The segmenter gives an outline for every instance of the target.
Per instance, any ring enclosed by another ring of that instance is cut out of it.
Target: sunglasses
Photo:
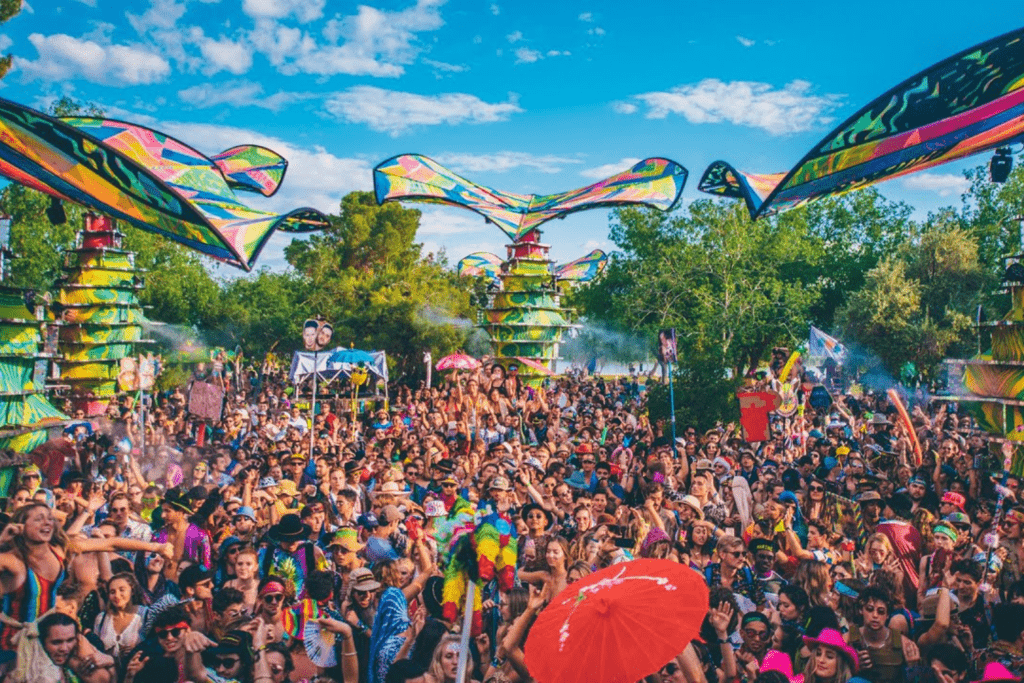
[[[743,557],[746,553],[742,551],[729,551],[722,554],[731,556],[737,558]]]
[[[220,668],[229,669],[234,668],[240,661],[240,657],[214,657],[211,661],[213,668],[216,669]]]
[[[262,597],[262,600],[266,603],[271,604],[275,604],[284,600],[284,595],[280,594],[270,594]]]
[[[158,639],[174,638],[175,639],[181,636],[185,629],[181,627],[163,630],[157,630],[156,634]]]
[[[809,487],[809,491],[814,492],[822,492],[826,489],[822,486],[813,485]]]
[[[769,634],[767,630],[753,629],[748,628],[744,630],[745,635],[750,638],[755,638],[761,640],[766,640],[769,638]]]
[[[670,663],[663,667],[662,671],[665,675],[670,676],[676,674],[679,669],[678,665],[674,663]]]
[[[443,485],[442,483],[442,488],[457,488],[457,485],[452,483],[444,483]]]
[[[366,591],[355,589],[353,589],[353,595],[357,597],[366,597],[370,595],[372,591]]]

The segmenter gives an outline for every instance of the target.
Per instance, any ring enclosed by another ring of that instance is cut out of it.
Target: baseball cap
[[[254,521],[257,521],[254,509],[248,506],[241,506],[234,513],[236,517],[241,516],[246,517]]]

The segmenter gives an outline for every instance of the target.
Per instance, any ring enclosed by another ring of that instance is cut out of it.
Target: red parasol
[[[540,614],[532,628],[525,645],[526,666],[538,683],[633,683],[657,671],[681,652],[697,634],[709,607],[708,590],[701,575],[688,567],[668,560],[643,559],[614,565],[572,584],[552,600]]]
[[[445,357],[440,360],[435,367],[438,371],[453,370],[474,370],[482,366],[479,360],[462,353],[457,353]]]

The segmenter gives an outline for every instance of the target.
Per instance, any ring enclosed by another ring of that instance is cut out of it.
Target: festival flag
[[[809,356],[817,358],[827,357],[832,359],[837,362],[843,362],[845,354],[845,347],[836,339],[828,335],[816,327],[811,326],[808,347]]]

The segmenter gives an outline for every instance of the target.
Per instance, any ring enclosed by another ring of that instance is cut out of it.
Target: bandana
[[[936,534],[940,534],[945,536],[954,542],[956,542],[958,535],[956,530],[951,527],[942,524],[936,526],[932,531]]]
[[[174,624],[159,628],[154,630],[156,634],[168,632],[175,629],[182,629],[187,631],[190,628],[188,623],[182,621]]]
[[[268,594],[277,593],[285,594],[285,588],[282,583],[275,581],[270,581],[258,592],[258,597],[262,597]]]

